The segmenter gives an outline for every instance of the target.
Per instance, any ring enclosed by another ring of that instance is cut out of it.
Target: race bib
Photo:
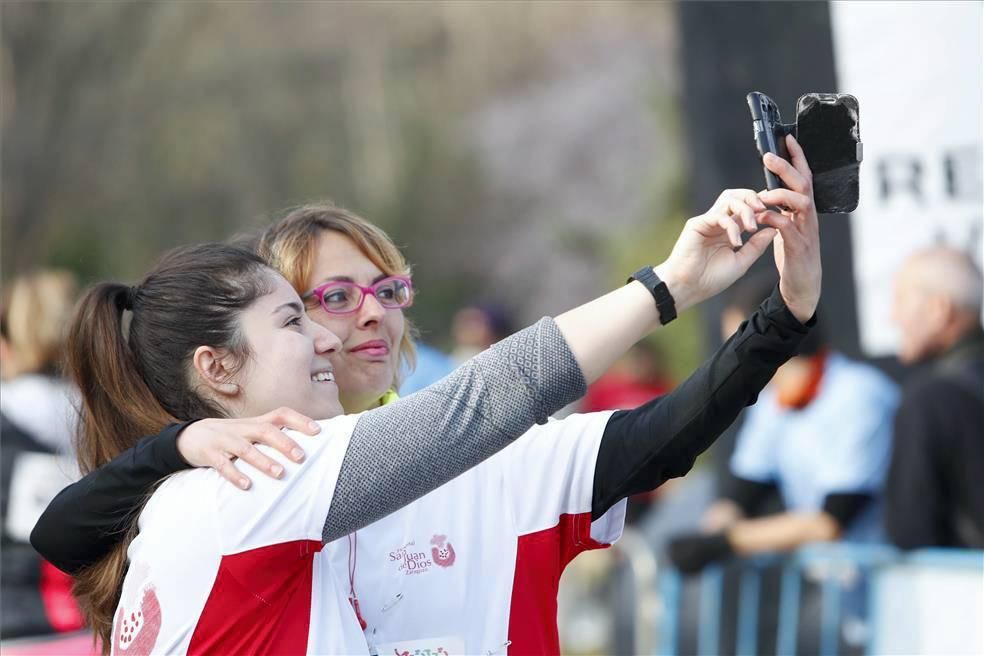
[[[378,656],[462,656],[466,653],[463,638],[456,636],[443,637],[431,638],[382,643],[376,646],[374,652]]]

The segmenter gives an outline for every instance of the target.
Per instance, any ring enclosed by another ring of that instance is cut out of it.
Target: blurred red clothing
[[[649,377],[645,382],[631,372],[624,372],[617,366],[590,386],[581,403],[581,412],[591,412],[607,410],[628,410],[638,407],[655,398],[666,394],[674,387],[670,382],[658,377]],[[626,512],[626,524],[635,524],[659,495],[659,489],[630,496]]]
[[[664,395],[672,389],[672,385],[669,381],[658,379],[643,382],[633,377],[617,372],[608,372],[590,386],[582,402],[582,411],[589,412],[617,409],[633,409],[656,397]]]

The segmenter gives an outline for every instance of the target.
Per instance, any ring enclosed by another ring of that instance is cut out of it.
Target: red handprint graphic
[[[161,608],[154,586],[147,586],[144,590],[142,599],[138,609],[125,609],[121,603],[117,613],[114,629],[114,641],[112,653],[117,656],[125,653],[129,656],[141,656],[148,655],[152,652],[161,628]]]
[[[443,535],[434,535],[431,540],[432,548],[432,557],[435,564],[445,568],[450,567],[454,564],[456,557],[454,549],[450,542],[447,542],[447,536]]]

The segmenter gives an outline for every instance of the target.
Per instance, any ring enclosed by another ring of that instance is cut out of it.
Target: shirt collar
[[[394,390],[389,390],[380,398],[378,407],[382,407],[396,401],[400,398],[399,394]]]
[[[969,361],[984,360],[984,328],[978,326],[962,338],[948,350],[939,356],[933,367],[939,371],[948,371],[960,366]]]

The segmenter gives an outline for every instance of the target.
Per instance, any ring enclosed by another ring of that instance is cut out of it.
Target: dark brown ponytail
[[[81,302],[69,332],[68,372],[80,388],[83,404],[81,411],[82,421],[77,441],[77,455],[84,474],[107,462],[133,445],[134,438],[157,432],[176,419],[164,409],[144,381],[123,332],[124,303],[130,288],[118,283],[101,283],[87,293]]]

